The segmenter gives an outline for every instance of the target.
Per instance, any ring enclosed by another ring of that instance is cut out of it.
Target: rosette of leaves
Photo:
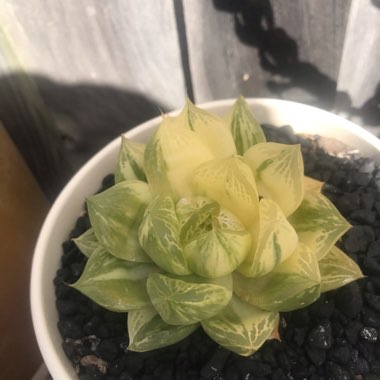
[[[116,185],[87,199],[88,211],[92,227],[75,241],[88,260],[83,273],[73,286],[103,307],[118,312],[128,312],[129,350],[146,351],[177,343],[200,327],[218,344],[240,355],[251,355],[267,340],[276,335],[280,312],[302,308],[317,300],[320,294],[362,277],[359,267],[342,251],[334,245],[350,226],[334,206],[321,192],[322,183],[305,177],[300,146],[266,142],[263,131],[243,98],[239,98],[225,117],[220,117],[197,107],[189,101],[178,116],[165,116],[147,145],[123,138],[115,173]]]

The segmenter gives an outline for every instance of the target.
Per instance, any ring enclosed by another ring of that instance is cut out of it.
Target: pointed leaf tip
[[[143,352],[152,350],[171,345],[180,341],[188,336],[196,330],[199,326],[199,324],[180,326],[176,326],[165,323],[154,308],[151,307],[138,310],[135,310],[128,313],[128,331],[130,340],[128,349],[132,351]]]
[[[150,300],[146,288],[146,280],[150,272],[158,272],[160,269],[153,264],[143,263],[134,263],[119,259],[105,251],[103,247],[98,247],[91,255],[79,280],[75,283],[72,286],[84,294],[98,304],[107,309],[118,312],[125,312],[130,310],[137,309],[150,305]]]
[[[170,117],[163,120],[158,129],[145,148],[144,165],[147,179],[153,194],[159,194],[170,195],[175,200],[191,194],[190,184],[191,176],[195,168],[204,162],[214,158],[210,149],[195,132],[185,128],[177,118]]]
[[[329,291],[364,277],[364,276],[359,267],[352,259],[336,246],[333,246],[329,252],[319,261],[319,267],[321,275],[321,292]]]
[[[95,235],[93,228],[90,228],[81,235],[78,237],[73,239],[73,240],[79,249],[85,256],[90,257],[90,256],[100,245],[100,244]]]
[[[184,121],[188,128],[193,131],[205,142],[212,152],[214,157],[217,158],[227,157],[237,153],[234,140],[225,120],[215,114],[209,112],[196,106],[188,99],[184,108],[179,117],[180,119]]]
[[[308,245],[314,252],[318,260],[322,259],[341,236],[351,227],[347,220],[343,217],[329,199],[321,193],[313,191],[307,191],[300,206],[289,218],[289,221],[296,230],[301,242]]]
[[[203,328],[211,338],[225,348],[242,356],[248,356],[258,350],[272,334],[278,323],[279,316],[278,313],[265,311],[241,301],[237,297],[233,296],[229,305],[218,314],[210,319],[201,322]]]
[[[243,155],[250,147],[258,143],[265,142],[266,140],[262,128],[255,118],[245,99],[240,95],[225,118],[231,132],[239,155]]]
[[[150,262],[150,259],[143,250],[138,240],[138,228],[143,216],[144,211],[151,198],[151,194],[147,183],[136,180],[124,181],[99,194],[90,197],[87,202],[89,215],[92,227],[95,233],[96,238],[107,251],[115,256],[125,260],[141,262]]]
[[[304,168],[300,145],[293,145],[274,143],[270,142],[268,143],[259,143],[249,148],[244,155],[244,159],[253,171],[259,195],[265,198],[269,198],[275,201],[281,208],[287,217],[296,210],[302,201],[304,193]]]
[[[115,171],[115,182],[118,183],[122,181],[129,180],[137,180],[146,181],[146,178],[143,166],[144,166],[144,158],[145,144],[141,144],[129,139],[122,135],[117,165]]]

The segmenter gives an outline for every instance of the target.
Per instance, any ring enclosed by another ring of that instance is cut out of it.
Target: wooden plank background
[[[234,97],[239,95],[284,98],[339,111],[348,105],[347,115],[359,115],[369,95],[373,104],[377,104],[376,85],[380,80],[377,70],[380,42],[373,40],[371,47],[376,52],[365,77],[373,86],[363,92],[359,87],[364,84],[358,80],[351,84],[350,74],[362,75],[354,62],[355,50],[362,45],[354,31],[359,23],[368,35],[379,34],[379,10],[375,1],[367,0],[163,0],[159,1],[145,0],[64,0],[0,0],[0,116],[46,193],[52,197],[72,173],[97,150],[120,133],[164,110],[181,107],[187,94],[197,102]],[[371,59],[370,51],[362,46],[362,51],[367,60]],[[51,154],[51,166],[40,164]],[[380,126],[380,120],[374,112],[375,120]],[[362,20],[372,20],[369,25]]]
[[[184,2],[191,69],[193,76],[194,90],[197,100],[202,101],[235,96],[242,94],[249,96],[273,96],[329,106],[333,100],[341,57],[350,2],[345,0],[335,0],[317,1],[313,0],[237,1],[224,0],[204,1],[190,0]],[[266,57],[275,65],[265,68],[260,61],[260,54]],[[290,70],[284,70],[276,66],[288,66]],[[330,103],[323,100],[328,96]]]

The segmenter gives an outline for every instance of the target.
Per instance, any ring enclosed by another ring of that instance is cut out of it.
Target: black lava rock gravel
[[[380,379],[380,171],[372,161],[352,155],[342,158],[330,156],[321,148],[317,138],[304,138],[294,135],[290,127],[275,128],[264,126],[268,140],[289,143],[302,143],[306,174],[326,182],[323,191],[354,227],[337,243],[347,254],[358,263],[367,277],[337,290],[322,294],[319,300],[304,309],[282,314],[280,326],[281,341],[275,340],[267,341],[258,352],[249,357],[241,357],[218,346],[200,329],[178,344],[146,353],[128,352],[127,314],[115,313],[103,309],[75,290],[65,285],[75,282],[83,271],[86,259],[79,251],[71,239],[80,235],[90,226],[86,212],[78,219],[69,239],[63,245],[62,265],[55,277],[56,303],[59,314],[58,328],[63,338],[63,349],[75,368],[80,380],[149,380],[154,379],[171,380],[210,380],[311,379],[361,379],[365,380]],[[102,190],[112,185],[114,176],[110,175],[103,180]]]

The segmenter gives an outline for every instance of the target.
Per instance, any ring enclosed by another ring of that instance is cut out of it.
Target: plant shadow
[[[0,78],[0,119],[6,128],[44,192],[52,201],[71,176],[94,154],[109,142],[127,130],[153,117],[159,115],[161,111],[167,111],[165,106],[143,95],[110,86],[100,86],[88,83],[70,84],[62,84],[45,77],[36,75],[29,75],[20,72],[16,72]]]

